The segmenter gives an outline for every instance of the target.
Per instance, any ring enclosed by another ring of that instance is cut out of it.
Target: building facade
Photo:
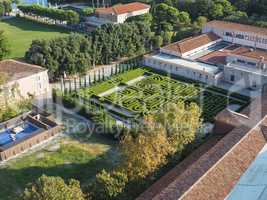
[[[0,72],[4,74],[7,78],[6,83],[3,87],[5,87],[9,90],[12,90],[15,86],[19,93],[20,98],[21,97],[27,97],[31,96],[37,98],[47,94],[50,92],[49,79],[48,75],[47,70],[39,66],[29,64],[13,60],[5,60],[0,62]],[[11,91],[10,94],[11,96]]]
[[[263,49],[267,50],[267,32],[266,28],[262,28],[249,25],[245,25],[236,23],[221,21],[214,20],[214,21],[209,22],[203,27],[202,31],[203,33],[207,33],[212,32],[216,34],[220,37],[225,41],[232,43],[250,47]]]
[[[155,69],[161,71],[171,74],[185,77],[194,80],[198,81],[203,82],[210,85],[217,85],[219,80],[222,78],[222,73],[219,69],[218,67],[203,63],[196,62],[189,60],[187,60],[172,56],[169,56],[165,54],[157,54],[159,55],[148,56],[144,58],[144,65]]]
[[[149,55],[144,57],[144,64],[150,67],[174,74],[180,75],[185,77],[212,85],[216,85],[222,81],[231,84],[237,85],[242,88],[259,89],[264,85],[267,84],[267,29],[252,26],[220,21],[211,21],[204,26],[201,35],[185,39],[181,41],[162,47],[156,55]]]
[[[100,8],[96,9],[95,16],[89,17],[87,19],[87,23],[92,25],[93,26],[99,26],[110,23],[115,24],[124,23],[128,18],[141,15],[148,13],[149,13],[150,7],[149,5],[142,3],[138,2],[134,2],[132,3],[124,4],[106,8]]]

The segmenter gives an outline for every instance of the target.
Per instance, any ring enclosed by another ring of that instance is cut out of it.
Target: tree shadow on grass
[[[22,192],[28,183],[32,182],[39,178],[41,175],[45,174],[49,176],[57,176],[61,177],[65,180],[72,178],[79,180],[81,183],[81,185],[87,185],[90,181],[94,179],[95,175],[103,169],[110,170],[114,167],[109,160],[110,155],[109,154],[113,152],[106,152],[105,154],[101,155],[94,159],[89,161],[88,163],[79,164],[75,163],[68,163],[61,165],[57,165],[53,167],[30,167],[19,169],[12,169],[8,168],[0,169],[0,200],[12,200],[16,198],[18,194]]]
[[[70,31],[63,27],[59,27],[55,25],[52,25],[46,24],[36,21],[33,20],[20,17],[16,17],[14,18],[7,19],[0,21],[0,22],[5,23],[9,25],[14,26],[21,29],[21,30],[28,31],[32,31],[51,32],[56,32],[54,31],[61,33],[70,33]]]

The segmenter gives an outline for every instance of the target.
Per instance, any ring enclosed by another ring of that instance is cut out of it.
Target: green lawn
[[[27,183],[34,181],[43,174],[54,176],[59,176],[65,179],[74,178],[79,180],[82,185],[86,185],[98,172],[104,168],[108,170],[115,165],[118,159],[114,141],[95,135],[89,138],[79,136],[73,137],[66,136],[52,143],[43,149],[29,154],[11,161],[4,167],[0,167],[0,200],[11,200],[15,199],[16,195],[23,191]]]
[[[94,94],[95,95],[97,95],[104,92],[117,86],[121,83],[125,83],[142,75],[147,71],[141,68],[138,68],[138,69],[127,71],[123,73],[118,75],[114,75],[110,80],[95,84],[89,88],[81,89],[78,93],[84,97],[89,97]]]
[[[38,39],[49,39],[54,38],[59,36],[63,36],[68,34],[68,31],[66,29],[50,25],[43,24],[22,18],[11,18],[13,19],[9,19],[1,21],[0,22],[0,30],[4,30],[5,34],[7,37],[10,45],[11,51],[9,58],[23,58],[25,54],[33,40]]]

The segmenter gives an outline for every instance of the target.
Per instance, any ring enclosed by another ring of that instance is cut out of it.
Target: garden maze
[[[88,102],[92,97],[97,97],[99,107],[106,107],[103,105],[113,105],[116,109],[116,111],[110,106],[108,110],[114,114],[114,112],[126,118],[129,117],[124,111],[130,112],[136,119],[139,117],[156,112],[164,105],[170,102],[176,103],[180,100],[188,102],[196,102],[201,106],[203,114],[204,121],[212,122],[217,114],[230,104],[234,104],[241,109],[249,103],[243,99],[238,99],[233,97],[229,97],[223,93],[216,91],[210,90],[200,86],[202,84],[194,84],[190,81],[186,82],[171,78],[167,76],[155,73],[146,69],[138,68],[113,77],[108,80],[98,83],[90,87],[82,89],[78,92],[78,97],[85,98]],[[144,78],[132,84],[128,84],[127,82],[144,75]],[[106,95],[101,96],[100,94],[106,91],[111,90],[111,92]],[[117,90],[112,91],[116,86]]]

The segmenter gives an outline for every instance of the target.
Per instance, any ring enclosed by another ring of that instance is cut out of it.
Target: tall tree
[[[121,149],[123,160],[122,170],[125,171],[128,176],[129,180],[135,180],[139,178],[143,178],[152,173],[156,170],[161,166],[166,163],[167,156],[173,152],[173,149],[169,143],[167,137],[163,128],[156,125],[151,117],[147,117],[145,121],[145,128],[138,131],[137,135],[127,134],[125,136],[121,143]]]
[[[96,179],[94,183],[88,187],[89,192],[89,196],[96,200],[109,200],[113,199],[123,192],[124,189],[128,181],[127,175],[122,172],[116,171],[110,172],[112,173],[107,172],[103,169],[101,172],[96,175]]]
[[[155,117],[156,122],[163,126],[167,134],[168,140],[172,146],[178,152],[183,150],[186,145],[194,141],[197,132],[200,127],[201,123],[201,111],[198,105],[194,103],[187,105],[182,101],[180,101],[176,104],[172,103],[166,105]]]
[[[153,14],[154,18],[154,27],[157,33],[159,33],[162,31],[172,31],[175,24],[177,24],[179,21],[179,11],[175,8],[164,3],[161,3],[157,5],[156,6]]]
[[[5,32],[0,30],[0,61],[4,59],[5,57],[9,55],[10,51],[8,41],[4,34],[4,33]]]
[[[25,190],[21,197],[22,200],[53,200],[51,199],[58,200],[85,200],[84,195],[81,190],[79,182],[73,179],[70,180],[68,184],[66,184],[62,178],[58,177],[50,177],[43,175],[36,182],[29,185]]]

